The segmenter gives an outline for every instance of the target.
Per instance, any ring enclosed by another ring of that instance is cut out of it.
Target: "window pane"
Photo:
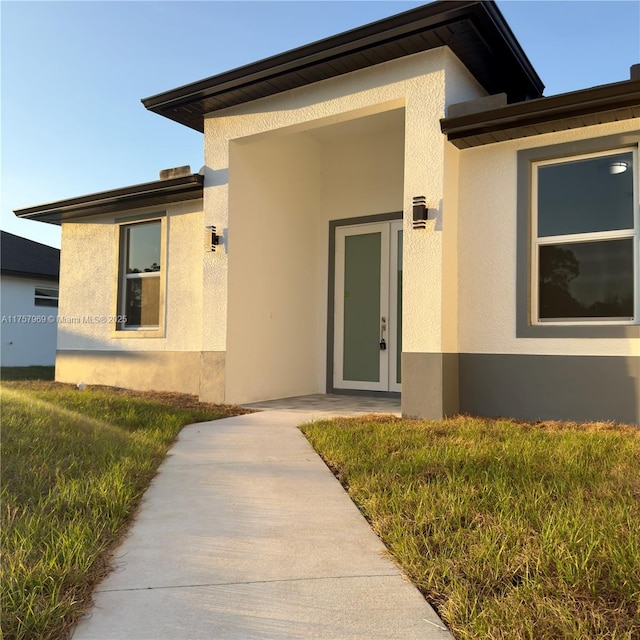
[[[34,304],[35,306],[58,307],[58,289],[50,288],[35,288]]]
[[[344,314],[344,333],[343,380],[379,382],[380,378],[380,306],[381,284],[381,232],[353,235],[345,237]]]
[[[633,239],[545,245],[539,248],[539,313],[541,319],[580,318],[632,318],[634,313],[633,289],[634,285],[633,260]]]
[[[34,302],[35,306],[58,307],[58,298],[35,298]]]
[[[145,277],[143,278],[130,278],[126,280],[126,306],[125,311],[126,319],[126,326],[130,327],[139,326],[158,326],[159,322],[159,308],[160,277]]]
[[[538,167],[538,237],[627,229],[633,229],[633,153],[626,152],[617,154]]]
[[[127,262],[126,267],[127,273],[153,272],[160,271],[161,258],[160,245],[160,221],[148,223],[139,224],[126,228],[127,252]]]
[[[50,288],[41,288],[37,287],[39,288],[35,288],[35,295],[38,296],[54,298],[58,298],[58,289]]]

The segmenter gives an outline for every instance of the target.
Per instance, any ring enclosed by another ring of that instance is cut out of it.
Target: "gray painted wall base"
[[[402,416],[431,419],[439,419],[448,415],[453,415],[459,412],[458,395],[458,354],[402,352]]]
[[[477,415],[513,417],[528,420],[614,421],[640,425],[640,357],[508,355],[488,354],[459,354],[460,412]]]

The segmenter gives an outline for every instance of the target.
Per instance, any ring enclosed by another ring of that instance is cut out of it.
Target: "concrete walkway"
[[[95,606],[75,630],[72,640],[132,640],[367,639],[403,639],[442,640],[451,638],[436,614],[385,553],[385,548],[342,488],[296,427],[301,423],[337,410],[319,403],[306,413],[296,406],[188,426],[183,431],[144,497],[140,513],[114,558],[115,569],[94,594]],[[338,413],[357,413],[363,409],[354,401]]]

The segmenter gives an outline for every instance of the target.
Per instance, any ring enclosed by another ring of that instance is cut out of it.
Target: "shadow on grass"
[[[3,381],[28,380],[54,380],[55,374],[55,366],[29,366],[25,367],[0,367],[0,380]]]

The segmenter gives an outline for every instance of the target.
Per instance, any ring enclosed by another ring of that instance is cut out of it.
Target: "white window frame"
[[[640,315],[640,201],[638,155],[637,147],[618,147],[599,152],[578,154],[532,162],[531,189],[531,256],[530,261],[531,323],[536,326],[602,326],[635,325],[639,323]],[[634,314],[632,318],[565,318],[541,319],[539,313],[539,248],[544,245],[573,244],[618,239],[633,239],[634,279]],[[601,157],[603,158],[629,152],[633,153],[633,182],[634,196],[633,229],[538,237],[538,167],[563,164],[575,161]]]
[[[162,213],[156,213],[132,218],[128,218],[116,221],[117,269],[115,327],[114,337],[121,337],[151,338],[164,337],[165,331],[165,316],[166,312],[165,303],[167,256],[166,235],[166,215]],[[130,274],[126,273],[126,267],[128,252],[128,246],[126,230],[135,226],[156,222],[160,224],[160,271],[146,273]],[[151,325],[128,326],[125,321],[126,315],[126,282],[130,279],[141,279],[144,278],[159,278],[159,315],[157,324]]]

